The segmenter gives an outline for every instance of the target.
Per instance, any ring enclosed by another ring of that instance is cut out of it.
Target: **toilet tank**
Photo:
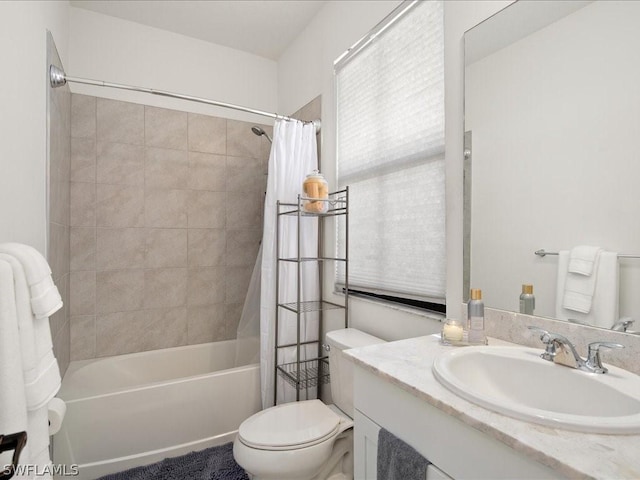
[[[329,363],[331,383],[331,391],[333,403],[342,411],[352,418],[354,414],[353,409],[353,362],[345,358],[344,351],[348,349],[367,346],[381,343],[385,343],[385,341],[356,329],[350,328],[331,331],[326,334],[326,343],[330,346],[329,355]]]

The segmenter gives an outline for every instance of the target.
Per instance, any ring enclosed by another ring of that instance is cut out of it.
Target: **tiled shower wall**
[[[71,99],[70,273],[71,359],[76,360],[234,338],[261,236],[266,169],[270,145],[266,138],[254,136],[250,123],[74,94]],[[270,134],[272,128],[262,125]]]
[[[70,255],[69,248],[70,230],[69,226],[70,212],[69,198],[70,186],[70,151],[71,95],[68,85],[54,89],[49,86],[48,97],[48,128],[49,142],[48,161],[49,165],[48,180],[49,221],[48,230],[48,261],[52,270],[52,277],[63,299],[63,308],[50,317],[50,323],[54,352],[62,374],[66,371],[70,357],[69,287],[69,269]],[[47,63],[63,68],[50,33],[48,34],[47,45]]]

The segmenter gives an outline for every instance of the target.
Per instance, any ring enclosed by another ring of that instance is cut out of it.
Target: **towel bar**
[[[557,255],[560,253],[556,252],[550,252],[543,249],[541,249],[534,252],[534,254],[538,256],[543,257],[547,255]],[[618,258],[640,258],[640,255],[626,254],[618,254]]]

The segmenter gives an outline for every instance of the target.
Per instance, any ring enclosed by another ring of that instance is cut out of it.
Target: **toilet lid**
[[[269,408],[258,413],[246,420],[240,425],[238,434],[243,443],[256,448],[270,449],[288,447],[297,447],[316,442],[328,436],[336,431],[340,422],[340,417],[319,400],[310,400],[281,405]]]

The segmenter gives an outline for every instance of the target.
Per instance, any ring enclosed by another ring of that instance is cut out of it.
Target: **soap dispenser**
[[[486,342],[484,319],[484,303],[482,299],[482,291],[479,289],[471,289],[470,299],[468,303],[468,343],[476,345],[486,345],[487,341]]]

